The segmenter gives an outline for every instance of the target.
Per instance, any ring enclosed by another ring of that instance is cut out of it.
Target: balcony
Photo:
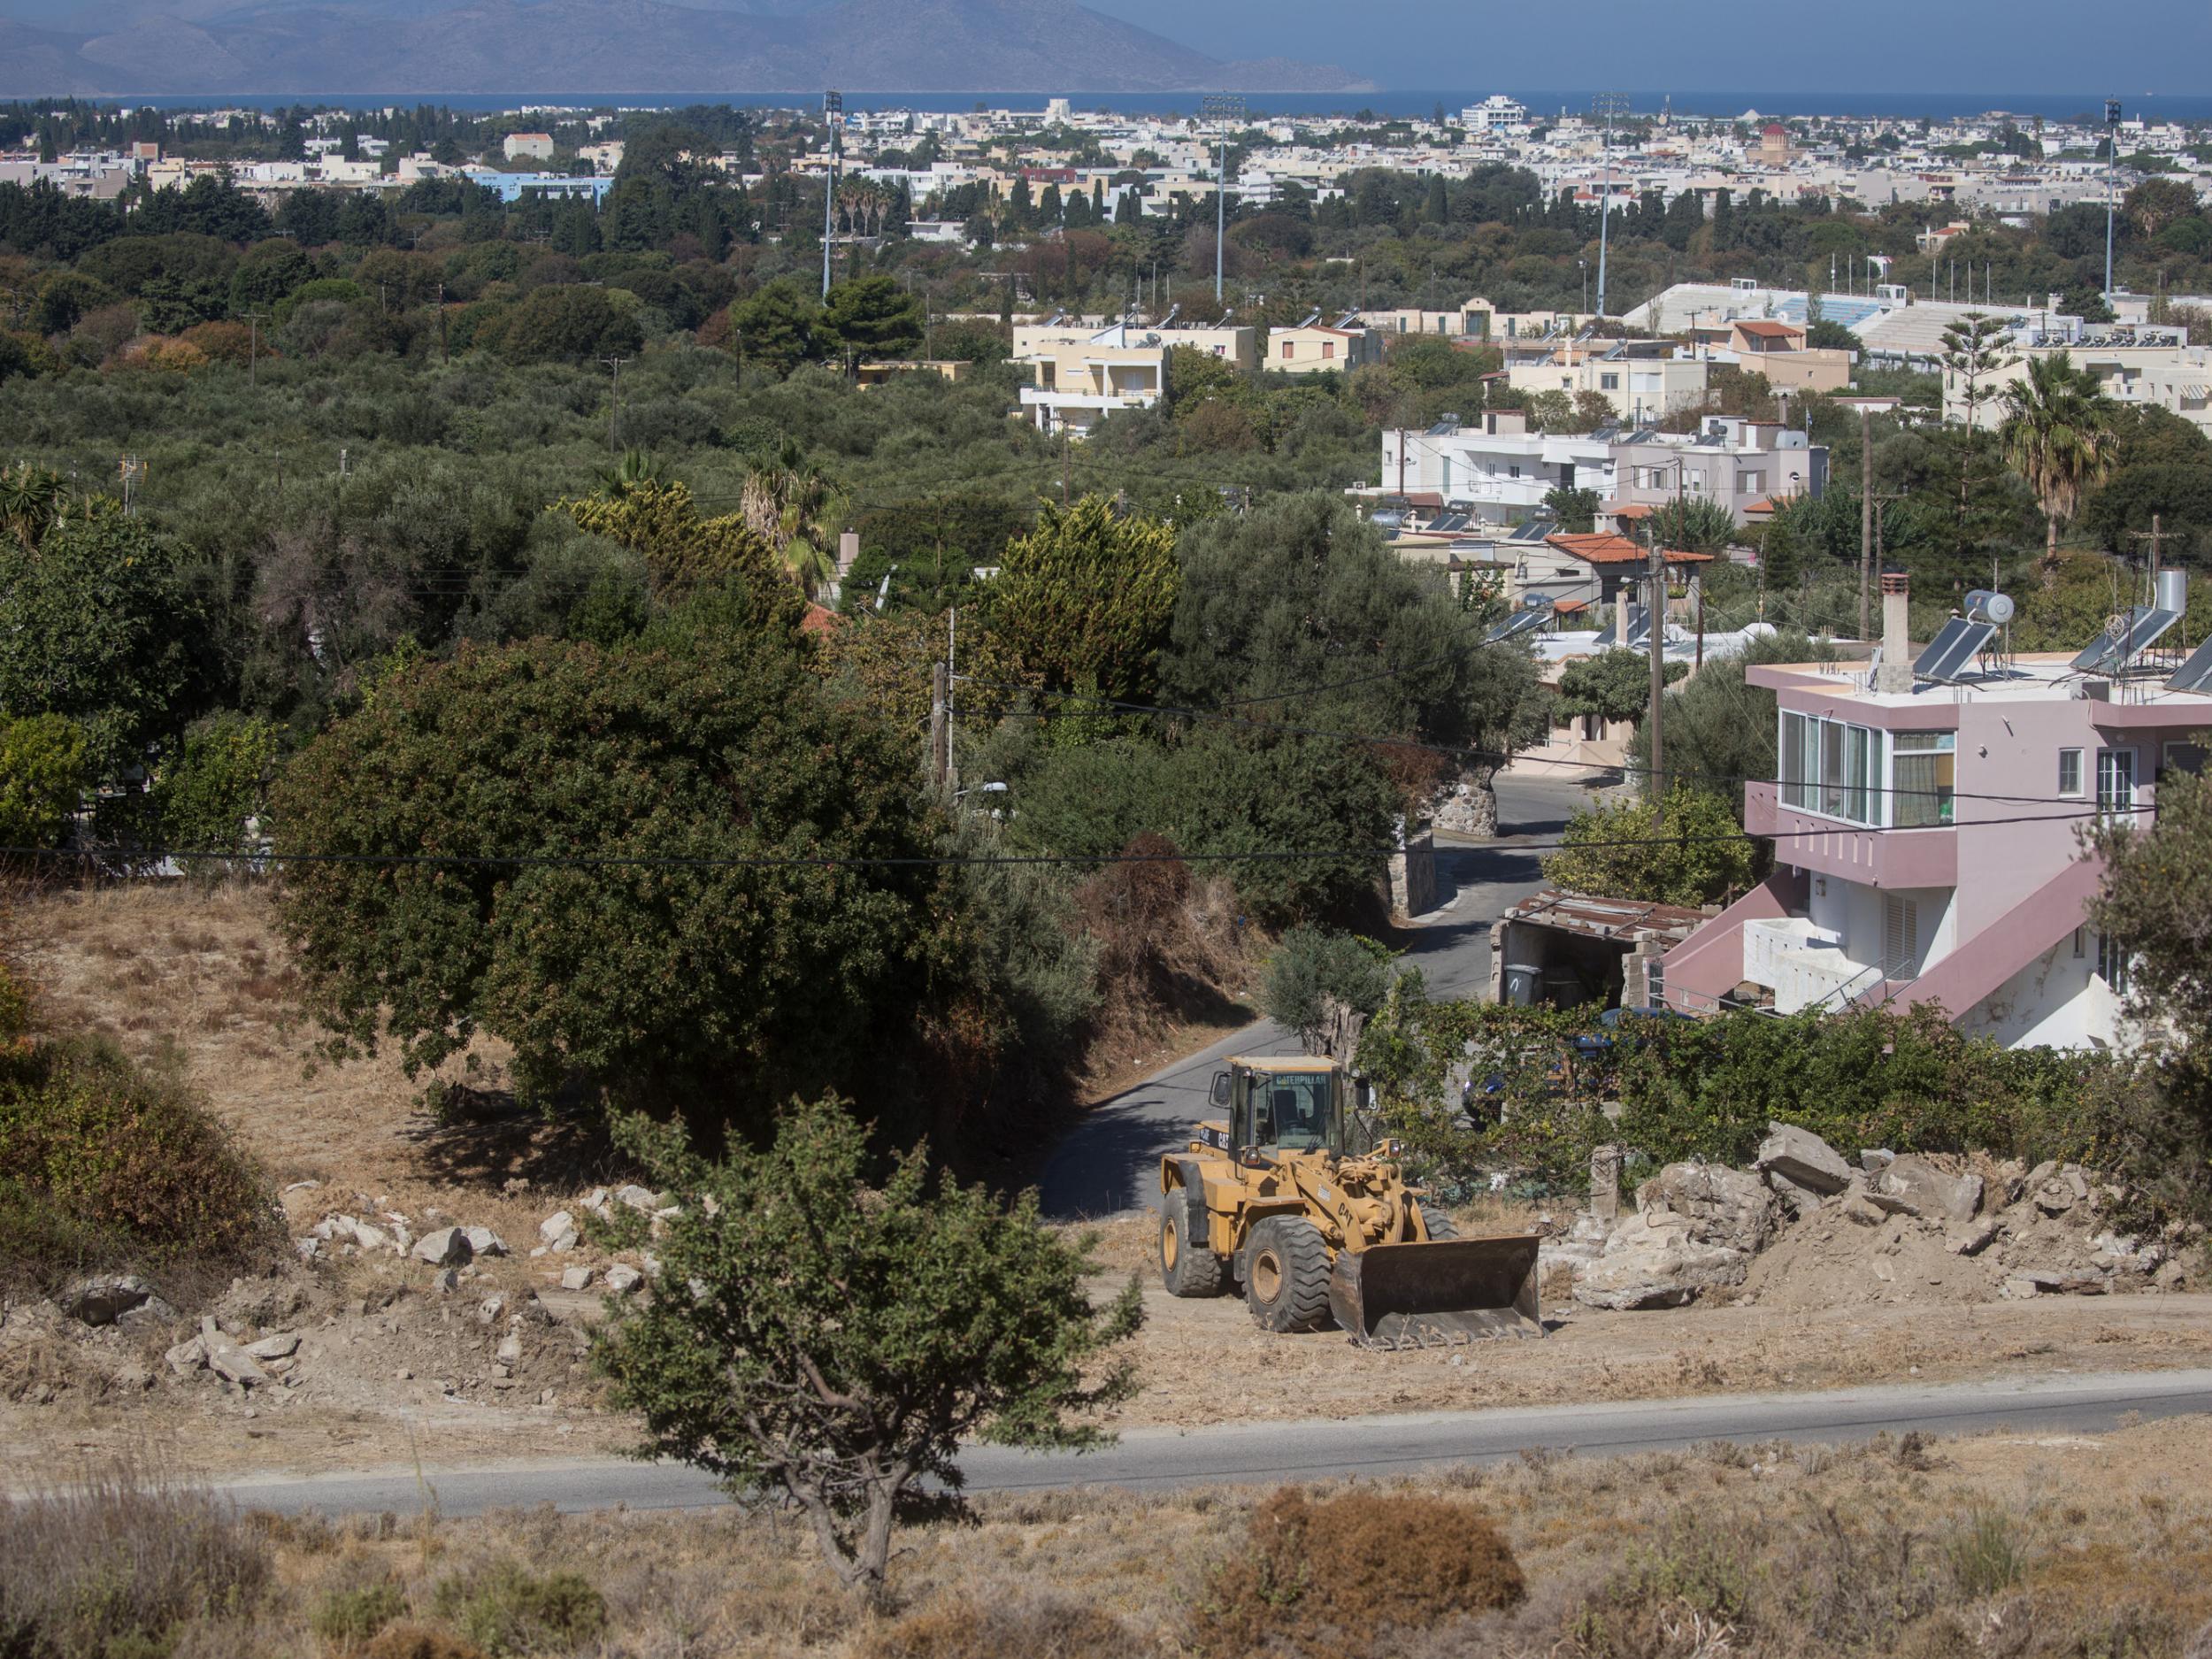
[[[1878,969],[1848,957],[1839,936],[1800,916],[1747,921],[1743,932],[1744,979],[1772,990],[1774,1012],[1787,1015],[1809,1008],[1839,1011],[1868,994],[1881,990],[1884,982]]]
[[[1910,829],[1878,829],[1855,825],[1782,804],[1777,783],[1754,783],[1747,785],[1745,822],[1749,833],[1776,838],[1776,864],[1886,889],[1956,887],[1958,864],[1956,828],[1948,826]]]

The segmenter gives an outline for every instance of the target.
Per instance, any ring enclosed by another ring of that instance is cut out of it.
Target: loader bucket
[[[1545,1333],[1538,1309],[1536,1272],[1540,1239],[1533,1234],[1371,1246],[1363,1251],[1340,1251],[1329,1284],[1331,1306],[1338,1323],[1359,1346],[1388,1349],[1451,1345],[1496,1337],[1540,1337]]]

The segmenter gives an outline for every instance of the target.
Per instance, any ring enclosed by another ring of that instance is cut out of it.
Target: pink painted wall
[[[1802,912],[1808,901],[1806,879],[1778,870],[1776,874],[1734,902],[1663,956],[1667,1004],[1685,1012],[1709,1012],[1714,1000],[1734,988],[1743,979],[1742,933],[1745,923]]]

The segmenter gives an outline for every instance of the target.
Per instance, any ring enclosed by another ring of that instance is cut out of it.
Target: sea
[[[1994,112],[2059,123],[2100,123],[2106,97],[2118,95],[2128,119],[2212,123],[2212,93],[2129,96],[2107,89],[2062,93],[1838,91],[1797,92],[1749,90],[1625,93],[1632,112],[1652,115],[1665,108],[1681,116],[1847,116],[1907,120],[1967,119]],[[704,104],[784,110],[818,108],[818,89],[777,93],[666,93],[357,94],[215,95],[100,98],[97,102],[170,109],[320,107],[370,109],[430,104],[461,111],[493,112],[524,108],[649,109]],[[1429,117],[1440,105],[1451,115],[1502,90],[1541,117],[1590,111],[1596,91],[1525,90],[1492,87],[1476,90],[1396,89],[1325,93],[1255,93],[1247,96],[1248,118]],[[1201,93],[1009,92],[845,92],[847,111],[905,110],[940,112],[995,109],[1042,111],[1048,97],[1065,96],[1076,111],[1173,116],[1196,113]]]

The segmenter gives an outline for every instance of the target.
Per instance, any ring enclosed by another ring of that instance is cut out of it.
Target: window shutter
[[[1886,895],[1884,975],[1886,979],[1901,979],[1909,976],[1916,953],[1916,902],[1892,895]]]

